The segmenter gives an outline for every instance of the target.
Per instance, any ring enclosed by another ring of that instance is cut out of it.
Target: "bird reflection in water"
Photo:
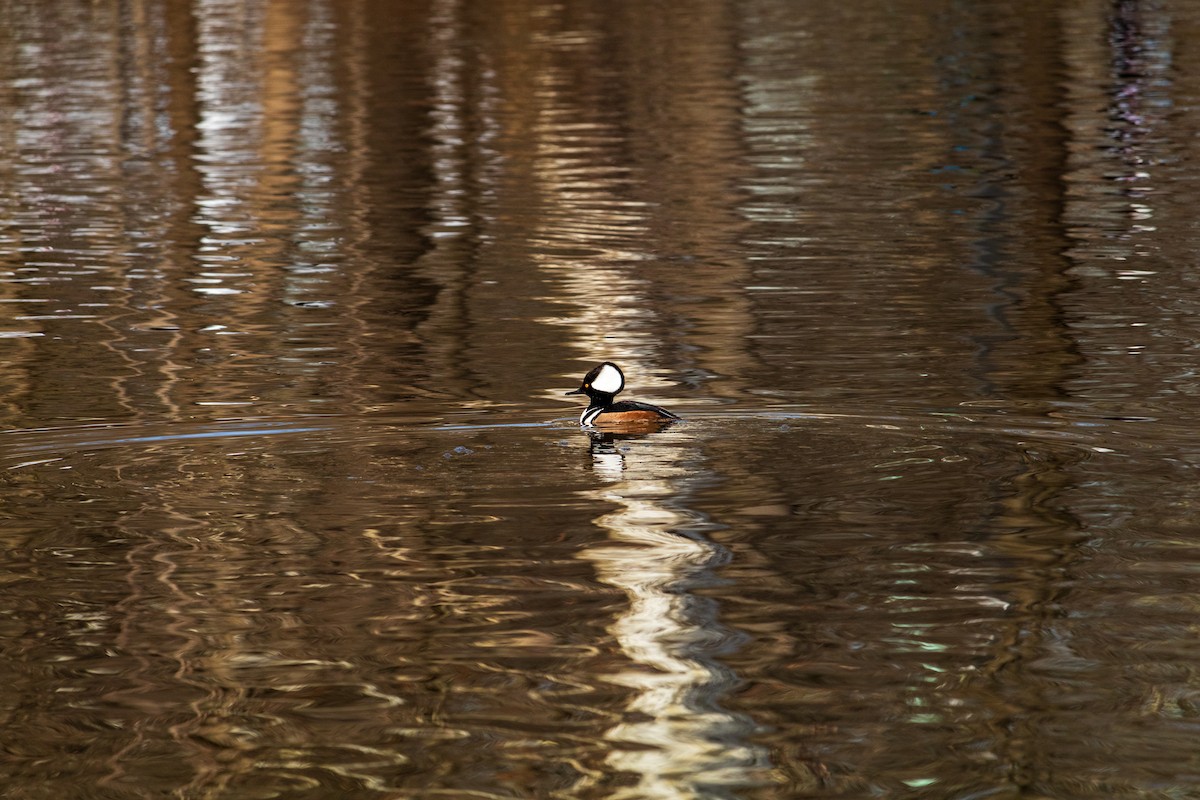
[[[701,455],[675,438],[648,433],[589,432],[593,471],[605,483],[587,493],[589,497],[615,505],[615,509],[594,520],[608,535],[607,539],[581,552],[593,565],[600,580],[623,591],[629,600],[608,629],[629,661],[628,668],[606,676],[609,681],[630,688],[634,693],[619,721],[604,736],[613,745],[606,760],[615,771],[636,776],[636,784],[615,789],[610,798],[733,798],[740,788],[769,782],[770,767],[766,751],[748,741],[756,727],[749,717],[722,709],[720,700],[738,684],[738,676],[716,657],[737,647],[739,635],[720,624],[718,602],[693,593],[693,589],[716,583],[714,571],[729,560],[729,551],[704,535],[714,527],[702,514],[684,505],[691,491],[706,480]]]

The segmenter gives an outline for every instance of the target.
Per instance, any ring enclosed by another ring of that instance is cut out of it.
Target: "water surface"
[[[1193,276],[1200,9],[1157,2],[727,2],[666,3],[274,0],[174,3],[0,2],[0,648],[0,795],[17,798],[835,798],[1188,798],[1199,793],[1197,656],[1199,288]],[[624,366],[630,396],[667,405],[686,421],[648,435],[580,431],[570,389],[602,359]]]

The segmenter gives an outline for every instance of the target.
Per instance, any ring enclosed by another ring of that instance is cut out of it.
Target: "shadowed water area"
[[[565,798],[626,800],[1200,798],[1200,271],[1200,4],[1160,0],[930,1],[291,0],[0,0],[0,796],[22,800],[77,798]],[[624,367],[629,398],[665,405],[685,420],[655,433],[588,433],[576,423],[583,403],[562,395],[604,359]]]

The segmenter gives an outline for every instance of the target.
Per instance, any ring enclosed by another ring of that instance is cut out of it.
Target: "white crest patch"
[[[613,365],[609,364],[604,364],[595,378],[592,382],[592,388],[597,391],[610,394],[614,394],[618,393],[623,389],[624,383],[624,379],[623,375],[619,369]]]

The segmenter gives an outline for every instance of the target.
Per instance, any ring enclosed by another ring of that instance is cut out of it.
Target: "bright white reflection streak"
[[[694,533],[680,533],[696,526],[694,516],[663,499],[678,498],[686,471],[647,454],[649,442],[623,452],[599,443],[593,446],[594,473],[612,483],[592,493],[593,498],[617,504],[618,509],[595,520],[610,535],[607,542],[588,549],[580,555],[592,562],[600,580],[626,592],[630,603],[608,629],[633,665],[608,679],[638,692],[626,708],[625,720],[608,730],[606,738],[615,745],[606,760],[614,770],[637,775],[637,785],[617,789],[611,796],[615,800],[652,797],[658,800],[733,797],[735,789],[766,782],[768,763],[765,751],[746,742],[755,725],[748,718],[722,710],[718,700],[736,684],[736,674],[705,655],[729,638],[729,631],[717,621],[717,604],[689,593],[688,588],[707,580],[713,567],[725,561],[726,550]]]

